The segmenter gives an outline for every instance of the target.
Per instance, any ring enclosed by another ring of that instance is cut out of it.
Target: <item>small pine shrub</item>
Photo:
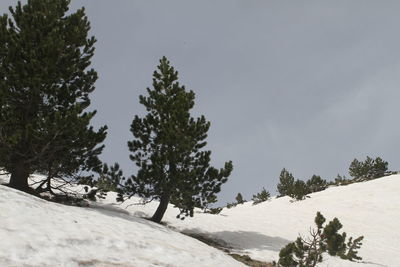
[[[351,236],[346,244],[346,233],[344,232],[341,234],[337,232],[343,227],[339,220],[335,218],[326,225],[324,226],[326,220],[320,212],[317,212],[315,219],[316,229],[311,229],[309,238],[298,237],[295,242],[290,243],[280,250],[279,257],[278,266],[285,267],[314,267],[320,262],[322,262],[324,252],[328,252],[331,256],[338,256],[344,259],[352,261],[363,259],[357,255],[358,251],[362,244],[363,235],[353,240]]]
[[[244,200],[242,195],[240,194],[242,193],[238,193],[235,199],[236,199],[237,204],[243,204],[243,203],[247,201],[245,200]]]
[[[263,188],[263,190],[259,193],[258,193],[252,197],[253,205],[259,204],[259,203],[267,201],[270,197],[270,193]]]
[[[224,208],[220,207],[216,207],[218,208],[210,208],[207,212],[207,213],[214,214],[219,214],[222,210]]]
[[[335,181],[331,184],[336,185],[346,185],[350,183],[351,183],[349,179],[347,179],[345,175],[341,176],[339,173],[335,179]]]
[[[237,202],[227,203],[227,206],[225,206],[229,209],[238,205],[239,204],[243,204],[243,203],[247,201],[245,200],[244,200],[242,195],[240,194],[242,193],[238,193],[235,199],[236,201]]]
[[[234,203],[227,203],[226,207],[229,209],[233,207],[237,206],[237,203],[233,202]]]

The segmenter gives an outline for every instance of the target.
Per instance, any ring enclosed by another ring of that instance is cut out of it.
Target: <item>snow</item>
[[[115,194],[111,193],[106,199],[91,204],[91,208],[72,207],[48,202],[0,185],[0,266],[78,266],[82,265],[99,266],[244,266],[224,253],[178,232],[196,233],[218,240],[236,253],[246,254],[255,259],[270,262],[278,260],[279,250],[288,243],[296,239],[299,234],[306,236],[310,227],[314,226],[314,218],[317,211],[321,212],[329,222],[336,216],[342,222],[344,231],[350,236],[357,237],[363,234],[364,238],[359,254],[363,259],[363,263],[356,263],[342,260],[336,257],[325,256],[321,266],[339,267],[344,266],[387,266],[394,267],[399,266],[400,257],[400,175],[393,175],[366,182],[337,187],[331,187],[321,192],[312,194],[306,200],[293,202],[289,197],[274,198],[269,201],[254,205],[250,202],[228,209],[224,208],[220,215],[205,214],[197,211],[194,217],[183,220],[176,219],[178,211],[170,205],[163,219],[169,227],[162,226],[141,218],[151,216],[159,203],[155,202],[144,205],[131,205],[140,201],[137,197],[121,204],[115,204]]]
[[[177,211],[170,207],[167,211],[164,220],[181,231],[199,233],[212,238],[221,240],[226,243],[239,253],[246,254],[255,259],[270,262],[279,260],[278,254],[281,248],[288,243],[294,241],[298,235],[307,236],[310,227],[314,227],[314,217],[319,210],[329,222],[336,216],[343,225],[342,229],[350,236],[357,237],[363,235],[364,239],[359,254],[363,259],[363,263],[355,263],[335,257],[324,256],[325,260],[320,266],[387,266],[394,267],[399,266],[400,260],[400,175],[394,175],[374,180],[337,187],[331,187],[323,191],[311,194],[309,198],[302,201],[292,201],[289,197],[275,198],[269,201],[255,205],[250,202],[228,209],[224,208],[220,215],[196,213],[194,217],[180,221],[175,218]],[[157,202],[144,206],[131,206],[126,209],[133,213],[151,215],[155,209]]]
[[[49,202],[12,189],[4,186],[0,186],[0,266],[135,266],[244,266],[224,253],[201,242],[161,225],[121,212],[116,208],[110,209],[105,206],[101,209],[97,208],[87,208],[68,206]]]

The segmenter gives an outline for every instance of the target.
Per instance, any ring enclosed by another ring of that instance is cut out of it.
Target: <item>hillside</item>
[[[134,217],[120,211],[116,212],[109,208],[84,208],[68,206],[49,202],[0,185],[0,266],[8,267],[35,266],[66,266],[70,267],[79,266],[203,266],[241,266],[243,265],[216,249],[208,246],[201,242],[162,226],[143,219]]]
[[[279,250],[287,243],[294,240],[299,234],[306,235],[318,210],[329,220],[338,217],[344,226],[343,230],[351,236],[365,235],[359,255],[363,257],[363,263],[356,263],[328,257],[320,266],[397,266],[400,261],[400,206],[400,174],[370,181],[332,188],[312,194],[304,201],[293,202],[287,197],[278,198],[254,206],[249,202],[231,209],[225,209],[218,215],[205,214],[197,211],[194,218],[176,220],[177,210],[170,206],[164,219],[169,227],[156,224],[138,217],[151,216],[157,206],[155,202],[145,205],[132,205],[140,200],[135,198],[121,204],[114,204],[115,195],[111,194],[104,200],[92,204],[90,208],[71,207],[45,201],[0,185],[0,266],[242,266],[224,253],[177,232],[196,233],[215,240],[233,252],[250,255],[254,259],[271,262],[278,259]]]
[[[400,175],[393,175],[371,181],[330,188],[323,191],[311,194],[306,200],[294,202],[288,197],[275,199],[253,206],[251,202],[229,209],[225,209],[218,215],[196,213],[194,217],[180,221],[175,218],[177,212],[172,209],[168,209],[165,221],[182,231],[200,233],[211,238],[220,240],[225,242],[235,250],[248,255],[255,259],[269,262],[278,260],[279,250],[287,243],[296,239],[298,234],[307,235],[310,227],[314,225],[313,221],[318,210],[329,220],[338,217],[344,226],[343,230],[353,237],[364,235],[363,245],[359,253],[363,258],[364,264],[350,262],[335,258],[327,259],[321,266],[387,266],[394,267],[399,266],[400,258],[400,207]],[[132,213],[151,215],[156,206],[154,202],[148,207],[132,206],[127,209]]]

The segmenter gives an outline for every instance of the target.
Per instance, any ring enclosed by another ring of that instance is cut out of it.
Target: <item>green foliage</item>
[[[323,179],[319,176],[317,175],[313,175],[310,180],[307,181],[306,184],[309,190],[309,193],[318,192],[326,189],[327,185],[327,181]]]
[[[242,204],[247,201],[245,200],[244,200],[241,194],[242,193],[238,193],[235,199],[236,199],[236,203],[238,204]]]
[[[233,202],[231,203],[227,203],[226,208],[230,209],[231,208],[237,206],[238,203],[237,202]]]
[[[219,214],[222,210],[224,208],[220,207],[216,207],[218,208],[210,208],[207,212],[207,213],[214,214]]]
[[[335,218],[326,225],[324,226],[326,220],[320,212],[317,212],[315,219],[316,229],[310,229],[310,237],[306,238],[298,237],[295,242],[290,243],[280,250],[278,265],[284,267],[313,267],[323,260],[322,254],[326,252],[333,256],[338,256],[344,259],[353,261],[357,260],[363,259],[357,255],[358,250],[361,246],[362,235],[354,240],[351,236],[346,244],[346,233],[339,234],[338,231],[343,227],[339,220]]]
[[[48,174],[48,186],[53,177],[62,176],[80,179],[79,173],[86,173],[91,170],[100,171],[101,163],[98,157],[104,147],[100,145],[106,137],[106,126],[96,131],[89,125],[97,111],[84,111],[90,104],[89,94],[95,90],[94,84],[97,79],[97,73],[92,69],[88,70],[94,51],[95,37],[88,37],[90,25],[83,8],[73,12],[68,11],[69,0],[29,0],[25,6],[18,2],[15,8],[10,8],[11,16],[6,15],[0,16],[0,161],[7,171],[11,173],[10,185],[21,190],[28,190],[27,177],[35,171]]]
[[[337,185],[346,185],[351,183],[352,182],[348,179],[347,179],[345,175],[341,176],[339,173],[335,179],[335,181],[330,183],[330,184]]]
[[[293,242],[288,244],[280,250],[279,255],[279,260],[278,262],[279,266],[287,267],[298,266],[299,266],[299,261],[295,260],[295,255],[299,254],[297,252],[298,250],[296,246],[296,243]]]
[[[123,192],[121,187],[125,186],[121,183],[125,180],[122,170],[121,171],[119,165],[120,164],[116,163],[109,168],[107,164],[103,164],[103,169],[99,172],[100,176],[97,180],[89,179],[88,180],[84,179],[80,183],[86,185],[84,188],[87,193],[83,196],[87,199],[94,201],[98,198],[103,199],[106,197],[107,193],[111,191],[113,192],[117,192],[118,194],[117,200],[122,202],[123,198],[122,194]]]
[[[120,192],[121,190],[122,189],[118,186],[122,186],[122,183],[125,179],[124,175],[123,177],[123,172],[120,168],[119,164],[118,163],[114,163],[114,165],[110,167],[106,164],[103,165],[103,169],[102,169],[100,177],[94,184],[96,187],[106,192],[111,191],[116,192]]]
[[[277,188],[280,197],[290,195],[292,194],[294,183],[295,181],[293,175],[290,173],[284,168],[283,168],[280,174],[279,181]]]
[[[323,228],[323,224],[324,224],[326,220],[323,215],[319,212],[318,211],[314,220],[315,223],[317,227],[317,229],[321,229]]]
[[[147,114],[142,118],[135,115],[130,129],[135,139],[128,142],[129,150],[133,153],[129,156],[139,169],[137,174],[127,180],[126,192],[135,193],[147,199],[151,198],[160,200],[160,205],[153,217],[154,221],[160,222],[167,207],[166,203],[171,202],[181,210],[181,215],[188,216],[193,215],[193,207],[204,207],[210,198],[221,190],[221,185],[226,182],[233,168],[232,161],[226,162],[224,168],[218,169],[210,166],[211,152],[201,150],[206,144],[206,139],[210,124],[203,115],[194,119],[189,112],[194,106],[195,95],[193,91],[189,91],[178,83],[178,72],[172,67],[167,59],[163,56],[157,69],[153,74],[153,89],[147,88],[147,96],[140,95],[140,103],[146,108]]]
[[[231,203],[227,203],[226,207],[229,209],[233,207],[235,207],[239,204],[242,204],[246,202],[246,200],[244,200],[241,194],[242,193],[238,193],[236,197],[235,198],[236,201]]]
[[[304,181],[300,180],[296,180],[289,196],[297,200],[301,200],[305,199],[306,195],[309,193],[309,189]]]
[[[346,238],[346,233],[339,234],[338,231],[342,228],[342,224],[340,222],[337,218],[335,218],[327,224],[324,229],[323,233],[326,239],[326,248],[329,254],[333,256],[340,255],[344,253],[346,248],[345,240]]]
[[[103,175],[101,175],[99,179],[96,181],[96,185],[97,187],[102,189],[107,192],[112,191],[112,192],[116,192],[117,190],[117,184],[113,183],[113,181]]]
[[[267,201],[270,197],[270,194],[264,187],[261,192],[254,195],[253,195],[252,199],[253,203],[253,205],[259,204],[259,203]]]
[[[326,181],[322,180],[319,176],[314,175],[307,183],[301,180],[295,180],[292,174],[288,172],[284,167],[280,174],[280,178],[277,187],[278,191],[280,195],[278,196],[289,196],[297,200],[303,200],[307,194],[311,193],[310,185],[315,190],[322,188]]]
[[[348,250],[347,253],[342,254],[341,257],[341,258],[346,259],[352,261],[361,260],[363,259],[359,256],[358,255],[358,250],[361,246],[362,244],[361,242],[363,238],[363,236],[361,236],[357,238],[353,240],[353,239],[354,238],[350,237],[348,242],[347,245]]]
[[[352,177],[356,179],[363,178],[371,179],[380,177],[384,176],[384,175],[388,168],[388,162],[384,161],[379,157],[373,159],[368,156],[367,156],[366,160],[362,162],[361,160],[361,162],[356,159],[353,160],[350,165],[349,169],[349,173]]]
[[[217,202],[218,200],[217,201],[217,196],[215,195],[210,195],[207,199],[206,204],[205,202],[204,206],[196,207],[199,208],[203,208],[203,211],[206,213],[210,213],[209,210],[210,210],[209,206],[212,204]]]

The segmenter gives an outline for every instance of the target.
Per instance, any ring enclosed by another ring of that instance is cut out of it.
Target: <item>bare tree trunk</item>
[[[160,223],[167,209],[169,203],[170,195],[166,193],[161,196],[160,203],[156,211],[152,217],[151,220],[157,223]]]
[[[14,170],[11,173],[11,177],[10,179],[9,186],[16,189],[27,192],[29,191],[28,180],[28,178],[30,173],[29,166],[23,161],[21,160],[16,163]]]
[[[47,183],[47,179],[45,180],[43,180],[38,187],[35,188],[36,193],[40,193],[38,194],[45,192],[46,190],[46,189],[42,187]]]

